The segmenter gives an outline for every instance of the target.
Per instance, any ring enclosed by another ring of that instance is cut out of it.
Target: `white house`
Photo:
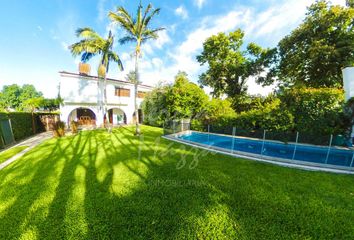
[[[343,76],[343,82],[345,94],[345,99],[348,100],[353,97],[354,97],[354,67],[347,67],[342,70]],[[353,139],[354,137],[354,125],[352,129],[352,133],[351,135]]]
[[[60,109],[60,117],[68,126],[72,120],[77,121],[81,125],[101,126],[104,122],[104,85],[102,80],[95,76],[61,71],[60,73],[60,93],[63,103]],[[108,112],[106,122],[116,125],[117,124],[129,124],[135,122],[134,111],[134,84],[127,81],[109,78],[107,78],[107,83],[106,87],[107,91],[107,110]],[[138,87],[138,98],[137,103],[139,107],[146,93],[152,90],[151,86],[141,84]],[[139,120],[141,123],[142,117],[141,110],[139,109]]]

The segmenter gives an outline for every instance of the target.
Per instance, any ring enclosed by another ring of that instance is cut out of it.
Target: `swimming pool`
[[[354,164],[354,150],[332,147],[313,146],[315,145],[293,144],[291,143],[287,144],[275,141],[265,141],[258,139],[236,137],[218,134],[195,132],[197,131],[188,131],[178,134],[174,134],[173,137],[185,142],[208,147],[209,148],[219,150],[223,150],[229,153],[234,153],[261,157],[268,159],[295,163],[307,165],[344,169],[352,169]]]

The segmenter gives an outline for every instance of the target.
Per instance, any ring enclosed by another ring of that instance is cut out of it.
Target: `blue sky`
[[[255,42],[263,47],[273,47],[284,36],[290,33],[301,21],[304,17],[307,7],[315,1],[309,0],[200,0],[181,1],[177,0],[157,1],[143,1],[145,6],[150,2],[156,7],[161,7],[161,14],[154,20],[154,25],[166,27],[166,31],[162,32],[158,40],[146,43],[143,48],[144,54],[141,60],[141,78],[144,83],[154,85],[160,82],[171,82],[178,70],[186,71],[192,81],[197,82],[198,76],[205,68],[199,66],[195,58],[201,50],[203,41],[209,36],[221,32],[227,32],[240,28],[245,31],[245,42]],[[57,86],[60,78],[58,72],[62,70],[76,72],[79,59],[73,58],[66,47],[76,41],[75,30],[79,27],[90,27],[103,35],[107,34],[110,29],[114,32],[117,39],[123,36],[123,32],[112,25],[106,17],[109,10],[114,10],[116,6],[122,5],[134,14],[139,1],[114,0],[4,0],[0,9],[0,27],[1,31],[0,44],[0,86],[16,83],[21,85],[27,83],[33,84],[48,97],[55,97],[57,93]],[[124,79],[127,72],[133,69],[133,62],[131,55],[133,48],[132,44],[122,46],[117,43],[115,49],[123,61],[125,72],[119,72],[116,66],[110,68],[109,77]],[[258,93],[267,94],[272,88],[262,88],[249,79],[249,92],[253,94]],[[97,60],[92,60],[91,64],[94,75],[97,64]],[[344,5],[345,0],[331,0],[335,4]]]

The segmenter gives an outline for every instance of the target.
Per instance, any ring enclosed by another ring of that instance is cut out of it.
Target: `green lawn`
[[[14,147],[10,149],[0,152],[0,163],[1,163],[7,160],[15,155],[20,152],[27,148],[29,146],[16,146],[18,147]]]
[[[354,176],[305,171],[203,152],[190,147],[159,138],[163,130],[157,128],[143,127],[144,136],[140,138],[133,136],[132,128],[122,129],[114,129],[112,135],[101,130],[93,131],[86,131],[74,136],[50,140],[31,150],[16,162],[0,171],[0,239],[182,239],[324,239],[351,239],[354,235]]]

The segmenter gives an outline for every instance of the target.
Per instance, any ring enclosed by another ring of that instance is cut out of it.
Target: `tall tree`
[[[130,71],[126,76],[125,78],[126,80],[127,81],[135,84],[137,81],[136,72],[134,71]],[[140,82],[137,83],[140,84]]]
[[[153,9],[153,7],[150,3],[143,12],[141,1],[138,7],[136,16],[131,16],[126,9],[122,7],[118,7],[116,11],[114,12],[111,11],[108,15],[112,22],[116,23],[120,26],[126,31],[127,35],[119,40],[122,45],[128,42],[135,42],[135,69],[136,81],[134,85],[135,87],[135,94],[134,99],[136,123],[136,135],[140,135],[140,130],[138,113],[137,98],[137,94],[138,84],[140,80],[139,73],[139,59],[141,56],[141,45],[148,40],[153,39],[157,39],[159,30],[160,32],[164,28],[151,28],[151,21],[155,16],[159,14],[160,8]]]
[[[247,90],[246,82],[248,77],[258,74],[263,69],[254,64],[259,58],[268,53],[268,49],[264,49],[253,43],[249,44],[244,52],[241,49],[243,42],[244,32],[238,28],[237,30],[228,34],[222,33],[209,37],[203,44],[203,50],[201,54],[197,56],[198,62],[202,65],[207,65],[208,67],[207,71],[201,74],[199,80],[201,85],[213,88],[212,94],[217,97],[222,94],[226,94],[230,97],[236,97],[244,94]]]
[[[171,88],[167,91],[166,100],[166,108],[170,119],[171,118],[177,119],[186,118],[192,118],[203,109],[208,100],[208,96],[206,94],[199,86],[194,83],[190,82],[186,73],[184,72],[179,72],[175,77],[175,81]]]
[[[0,99],[1,105],[3,105],[5,109],[9,110],[10,109],[14,109],[22,111],[24,109],[24,105],[23,104],[27,99],[41,97],[43,94],[39,91],[37,91],[33,85],[27,84],[23,85],[22,87],[16,84],[11,84],[13,85],[5,85],[2,90],[1,92]]]
[[[118,54],[113,51],[114,37],[110,30],[108,36],[106,39],[102,37],[97,33],[93,30],[89,28],[79,28],[76,32],[77,37],[83,38],[78,42],[73,44],[69,47],[73,56],[81,55],[81,61],[85,62],[92,58],[92,57],[96,55],[100,55],[100,64],[98,67],[98,74],[104,82],[104,106],[100,106],[103,110],[103,115],[106,116],[107,110],[107,104],[106,81],[106,75],[109,70],[109,65],[112,61],[117,63],[120,70],[123,70],[123,66]]]
[[[313,4],[309,7],[304,20],[302,24],[279,42],[277,52],[273,56],[274,61],[267,78],[257,80],[264,85],[270,85],[277,79],[280,85],[287,86],[291,86],[295,85],[300,86],[317,87],[340,87],[343,85],[341,68],[348,66],[353,66],[354,62],[354,9],[352,4],[348,1],[347,7],[337,6],[331,6],[326,0],[321,0]]]
[[[43,106],[44,102],[44,98],[40,96],[40,97],[29,98],[24,101],[23,104],[24,109],[28,109],[31,113],[32,117],[32,126],[33,134],[37,133],[36,132],[35,116],[34,115],[35,110],[42,106]]]

